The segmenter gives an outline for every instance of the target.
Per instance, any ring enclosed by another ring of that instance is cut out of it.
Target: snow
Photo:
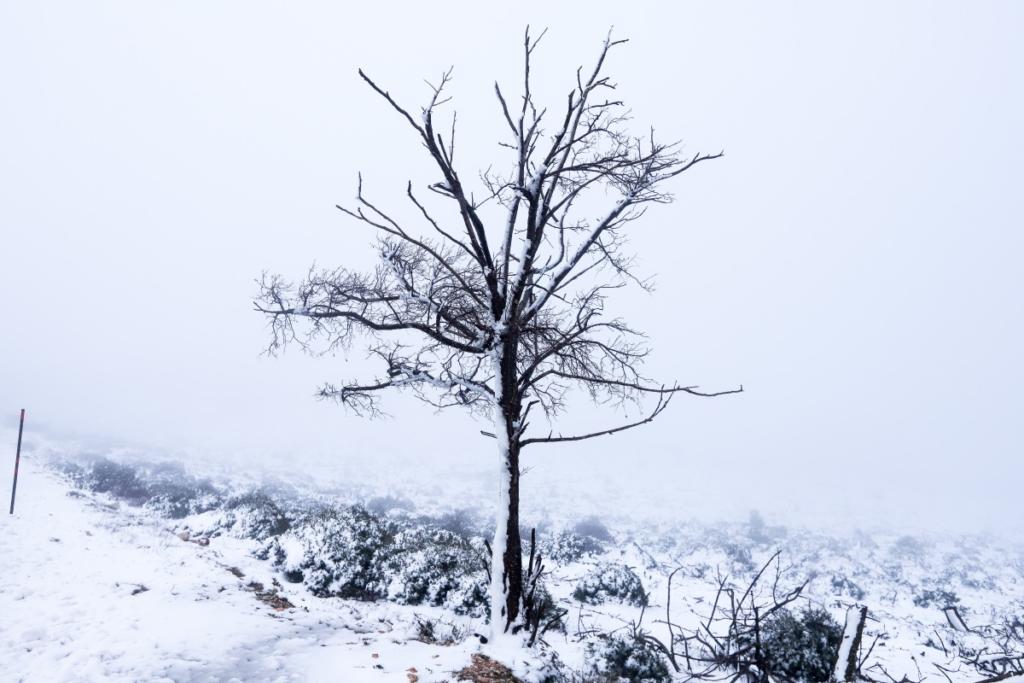
[[[368,605],[339,600],[314,598],[301,591],[282,591],[298,607],[280,612],[257,600],[246,584],[256,580],[270,587],[274,578],[269,565],[251,557],[241,543],[224,538],[209,547],[183,540],[153,516],[86,495],[70,495],[66,484],[30,458],[23,458],[16,512],[0,521],[0,658],[4,681],[348,681],[352,683],[406,680],[411,667],[420,681],[445,680],[469,662],[469,655],[480,646],[472,639],[450,647],[429,646],[415,640],[415,614],[433,614],[429,608],[410,609],[395,605]],[[245,574],[240,579],[227,570],[234,566]]]
[[[833,681],[845,681],[847,678],[847,668],[849,664],[851,650],[857,635],[860,618],[860,610],[856,607],[851,607],[847,612],[843,634],[839,649],[833,674]]]
[[[504,620],[503,616],[507,595],[507,590],[504,580],[504,570],[503,557],[507,542],[507,529],[510,500],[510,479],[508,441],[504,436],[506,431],[505,418],[502,408],[503,387],[502,360],[502,352],[500,341],[491,352],[493,365],[494,391],[493,417],[497,451],[497,498],[494,536],[492,542],[491,572],[490,599],[491,624],[490,633],[492,648],[498,647],[498,643],[504,633]]]
[[[480,651],[510,666],[527,681],[538,668],[538,653],[523,651],[512,636],[481,645],[472,633],[486,633],[484,619],[455,616],[449,608],[313,597],[302,584],[288,584],[272,561],[257,559],[253,553],[263,543],[237,534],[204,535],[228,514],[216,509],[174,520],[161,516],[158,506],[131,507],[107,495],[77,489],[45,464],[46,453],[60,450],[31,441],[23,455],[16,514],[0,520],[0,654],[4,681],[371,681],[448,681]],[[811,579],[798,606],[823,607],[841,624],[849,606],[862,603],[869,608],[864,644],[880,639],[868,663],[896,676],[945,682],[937,667],[947,667],[952,683],[966,683],[983,677],[946,647],[955,642],[981,650],[983,629],[1024,615],[1024,555],[1020,547],[999,538],[910,536],[879,532],[840,535],[763,523],[734,524],[676,519],[642,520],[643,511],[614,505],[617,514],[576,526],[590,502],[579,496],[550,497],[549,517],[527,521],[550,530],[538,538],[548,567],[545,584],[557,604],[568,611],[565,632],[549,632],[546,647],[566,666],[580,672],[590,666],[591,629],[624,634],[641,619],[644,630],[665,641],[665,616],[681,628],[693,628],[707,615],[720,575],[742,588],[766,558],[781,546],[789,583]],[[474,498],[435,483],[420,470],[389,474],[379,485],[340,470],[352,479],[350,488],[329,491],[335,505],[387,495],[406,501],[420,515],[471,507],[493,511],[493,480]],[[619,598],[584,604],[573,597],[574,590],[609,564],[631,569],[651,600],[646,611]],[[453,645],[420,642],[418,629],[422,617],[447,626]],[[951,599],[974,632],[966,634],[951,627],[944,611]],[[294,535],[277,535],[288,559],[303,550]],[[295,606],[280,610],[258,598],[271,591]],[[669,616],[665,600],[668,574],[676,569]],[[256,483],[232,472],[236,486],[248,491]],[[1002,661],[991,649],[983,657]]]
[[[527,183],[525,188],[524,188],[528,198],[533,197],[537,197],[539,194],[541,186],[546,176],[548,169],[547,164],[543,164],[538,167]]]

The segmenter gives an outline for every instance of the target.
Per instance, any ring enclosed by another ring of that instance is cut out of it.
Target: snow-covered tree
[[[378,232],[379,263],[371,273],[344,269],[313,271],[297,286],[277,276],[264,276],[256,308],[270,318],[273,351],[288,343],[347,347],[360,338],[383,364],[383,374],[372,381],[325,385],[319,393],[363,415],[379,415],[378,394],[386,389],[405,389],[438,408],[462,407],[493,420],[493,429],[483,433],[495,441],[499,479],[496,527],[492,547],[490,603],[493,634],[516,632],[522,627],[524,575],[519,518],[520,457],[524,449],[615,434],[652,421],[665,410],[677,392],[708,397],[741,390],[706,393],[695,387],[654,383],[640,372],[648,351],[642,336],[624,320],[605,316],[606,296],[626,285],[649,286],[634,274],[624,246],[627,228],[652,205],[671,201],[666,186],[678,175],[721,154],[682,156],[678,143],[662,143],[652,133],[634,136],[623,103],[609,98],[615,87],[603,70],[610,51],[626,41],[606,38],[592,70],[577,69],[576,83],[561,104],[549,109],[538,106],[531,91],[531,57],[538,43],[527,31],[524,42],[524,92],[515,103],[495,84],[498,108],[507,128],[502,172],[490,169],[480,174],[474,191],[455,165],[455,116],[439,122],[452,72],[444,73],[422,110],[412,113],[362,71],[359,76],[409,125],[441,175],[425,188],[437,198],[431,204],[408,183],[404,198],[417,225],[368,198],[361,177],[355,204],[337,208]],[[642,418],[588,433],[565,435],[550,431],[554,420],[567,406],[567,392],[580,386],[601,404],[652,401]],[[545,429],[531,429],[531,420],[542,413]]]

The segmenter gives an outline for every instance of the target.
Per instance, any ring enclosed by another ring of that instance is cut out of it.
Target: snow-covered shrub
[[[85,486],[86,471],[82,464],[78,461],[74,461],[63,458],[52,460],[51,466],[54,470],[62,475],[75,486],[81,488]]]
[[[913,597],[913,605],[920,607],[932,607],[943,608],[956,606],[960,602],[959,598],[955,592],[945,589],[924,589]]]
[[[826,683],[829,679],[838,654],[839,645],[842,639],[842,627],[823,609],[810,608],[799,614],[786,609],[781,609],[772,614],[762,625],[761,636],[761,647],[767,670],[777,678],[808,683]]]
[[[387,597],[390,582],[387,570],[397,529],[393,522],[376,516],[360,506],[344,508],[325,506],[308,513],[296,520],[287,532],[273,539],[264,547],[262,554],[270,558],[289,581],[301,582],[317,597],[339,597],[363,600],[375,600]]]
[[[83,471],[79,484],[92,491],[100,493],[105,493],[134,505],[142,505],[149,499],[149,492],[145,484],[138,476],[134,467],[103,458],[94,461]]]
[[[586,604],[599,604],[607,602],[618,602],[638,607],[647,605],[647,596],[639,576],[630,567],[620,564],[605,563],[597,566],[582,577],[575,587],[573,598]]]
[[[224,505],[224,526],[240,537],[263,541],[282,534],[289,530],[292,520],[267,492],[258,490],[229,498]]]
[[[444,606],[459,614],[484,615],[487,602],[487,590],[484,553],[470,541],[448,530],[418,527],[404,530],[397,535],[389,563],[394,573],[389,590],[391,598],[402,604]]]
[[[587,661],[588,675],[586,680],[595,683],[618,683],[623,680],[633,683],[660,683],[670,681],[671,677],[668,666],[662,656],[644,639],[635,639],[626,635],[613,634],[601,637],[587,646]]]
[[[144,483],[148,496],[143,506],[164,516],[177,519],[215,509],[220,506],[223,501],[221,494],[211,482],[188,475],[181,465],[162,463],[141,468]]]
[[[540,548],[543,556],[555,564],[564,565],[577,561],[586,556],[603,552],[605,548],[604,543],[591,536],[581,535],[572,531],[562,531],[544,535],[540,542]]]
[[[271,560],[288,581],[304,584],[314,595],[369,600],[391,599],[404,604],[442,606],[460,614],[483,616],[487,602],[485,564],[482,552],[473,542],[452,532],[434,527],[418,526],[376,515],[361,506],[346,507],[322,507],[290,521],[289,528],[264,544],[257,557]]]
[[[131,505],[144,506],[162,515],[176,519],[214,509],[222,503],[222,497],[219,491],[210,481],[189,476],[181,465],[168,463],[133,465],[114,461],[104,457],[98,457],[83,465],[68,462],[60,463],[57,467],[78,486],[94,492],[107,494]]]

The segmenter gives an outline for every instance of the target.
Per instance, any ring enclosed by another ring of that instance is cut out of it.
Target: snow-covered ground
[[[314,597],[303,583],[289,583],[272,561],[255,557],[264,542],[225,530],[221,508],[171,519],[152,506],[136,507],[112,495],[79,487],[55,466],[62,451],[37,444],[23,458],[16,513],[0,523],[0,681],[452,681],[474,653],[490,651],[473,634],[487,632],[482,617],[458,616],[440,607]],[[538,520],[549,556],[547,589],[566,613],[565,628],[548,633],[543,654],[509,662],[524,679],[538,673],[541,661],[555,654],[567,670],[586,671],[596,633],[631,632],[636,625],[667,643],[668,622],[694,629],[709,614],[720,577],[742,589],[774,551],[782,549],[782,589],[809,581],[794,609],[823,608],[841,623],[848,606],[865,603],[871,613],[865,642],[875,643],[864,664],[878,679],[975,681],[984,678],[958,654],[964,635],[952,629],[942,608],[955,606],[971,627],[1006,624],[1024,618],[1024,551],[1001,539],[866,533],[834,534],[768,525],[757,518],[733,524],[659,519],[639,521],[620,514],[590,524],[597,529],[565,535],[580,514],[571,502]],[[315,483],[296,479],[292,491],[345,504],[388,496],[406,516],[410,509],[435,515],[482,503],[444,495],[432,485],[353,479],[345,487],[316,488]],[[606,567],[628,568],[641,582],[650,604],[644,610],[625,595],[598,604],[579,599],[579,589]],[[241,491],[258,483],[255,478],[223,476],[216,485]],[[281,535],[281,548],[293,547],[301,538],[290,532]],[[668,575],[675,570],[670,611],[666,609]],[[423,638],[424,621],[435,624],[437,639]],[[584,553],[567,546],[582,539],[594,543]]]
[[[285,591],[294,608],[279,610],[259,600],[249,584],[255,581],[272,588],[276,579],[267,563],[251,558],[241,543],[225,538],[208,546],[183,540],[161,518],[73,491],[58,476],[28,457],[23,462],[15,516],[3,515],[0,534],[0,681],[374,681],[409,680],[405,673],[418,672],[419,681],[444,680],[467,663],[475,641],[443,648],[430,647],[416,640],[416,614],[430,614],[431,609],[316,599],[301,590]]]

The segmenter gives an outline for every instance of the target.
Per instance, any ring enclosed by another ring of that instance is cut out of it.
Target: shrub
[[[401,603],[415,605],[424,604],[447,607],[456,613],[483,616],[488,603],[484,554],[468,540],[450,531],[431,528],[412,528],[399,533],[395,541],[395,549],[390,561],[394,574],[389,591],[392,598]]]
[[[220,492],[211,482],[193,477],[187,474],[182,466],[170,463],[164,463],[136,466],[116,462],[104,457],[99,457],[83,466],[66,462],[58,465],[59,469],[80,487],[99,493],[104,493],[134,506],[143,506],[165,516],[177,519],[217,508],[223,502]]]
[[[143,503],[146,508],[173,519],[177,519],[215,509],[222,503],[222,497],[218,491],[209,481],[192,478],[182,473],[178,475],[162,475],[145,483],[149,498]]]
[[[81,484],[90,490],[100,493],[106,493],[135,505],[142,505],[149,497],[149,493],[144,483],[138,477],[135,468],[125,464],[115,462],[105,458],[101,458],[93,462],[84,473]]]
[[[842,628],[825,609],[810,608],[798,615],[784,608],[769,616],[762,626],[761,641],[762,651],[768,671],[776,677],[810,683],[826,683],[830,678],[842,637]]]
[[[416,640],[428,644],[435,644],[445,646],[453,645],[464,640],[467,634],[463,626],[441,619],[436,620],[414,615],[416,620]]]
[[[603,552],[604,548],[604,543],[591,536],[586,536],[570,531],[562,531],[551,534],[546,534],[540,542],[541,550],[544,557],[557,564],[563,565],[577,561],[586,556]]]
[[[959,598],[955,592],[944,589],[926,589],[913,597],[913,605],[920,607],[934,607],[943,608],[955,606],[960,602]]]
[[[288,581],[303,583],[317,597],[338,597],[372,601],[386,597],[388,592],[387,561],[392,550],[397,529],[393,523],[372,514],[364,508],[356,506],[345,508],[324,506],[295,521],[290,529],[282,536],[273,538],[260,554],[272,559]]]
[[[647,597],[639,576],[630,568],[624,565],[612,564],[600,564],[581,578],[573,593],[573,598],[586,604],[599,604],[610,601],[619,602],[639,607],[647,605]]]
[[[588,644],[587,648],[588,680],[597,683],[619,683],[622,679],[633,683],[660,683],[670,681],[671,677],[668,666],[661,655],[644,640],[621,635],[602,636],[595,642]]]
[[[283,534],[291,528],[292,520],[265,491],[252,491],[228,499],[224,505],[225,513],[224,526],[243,538],[249,538],[261,541]]]
[[[487,595],[485,565],[481,550],[473,542],[447,530],[400,523],[375,514],[359,506],[345,507],[323,507],[289,522],[289,528],[279,536],[272,536],[256,554],[259,559],[270,559],[288,582],[302,583],[317,597],[339,597],[370,601],[391,599],[404,604],[442,606],[459,614],[486,615]]]

